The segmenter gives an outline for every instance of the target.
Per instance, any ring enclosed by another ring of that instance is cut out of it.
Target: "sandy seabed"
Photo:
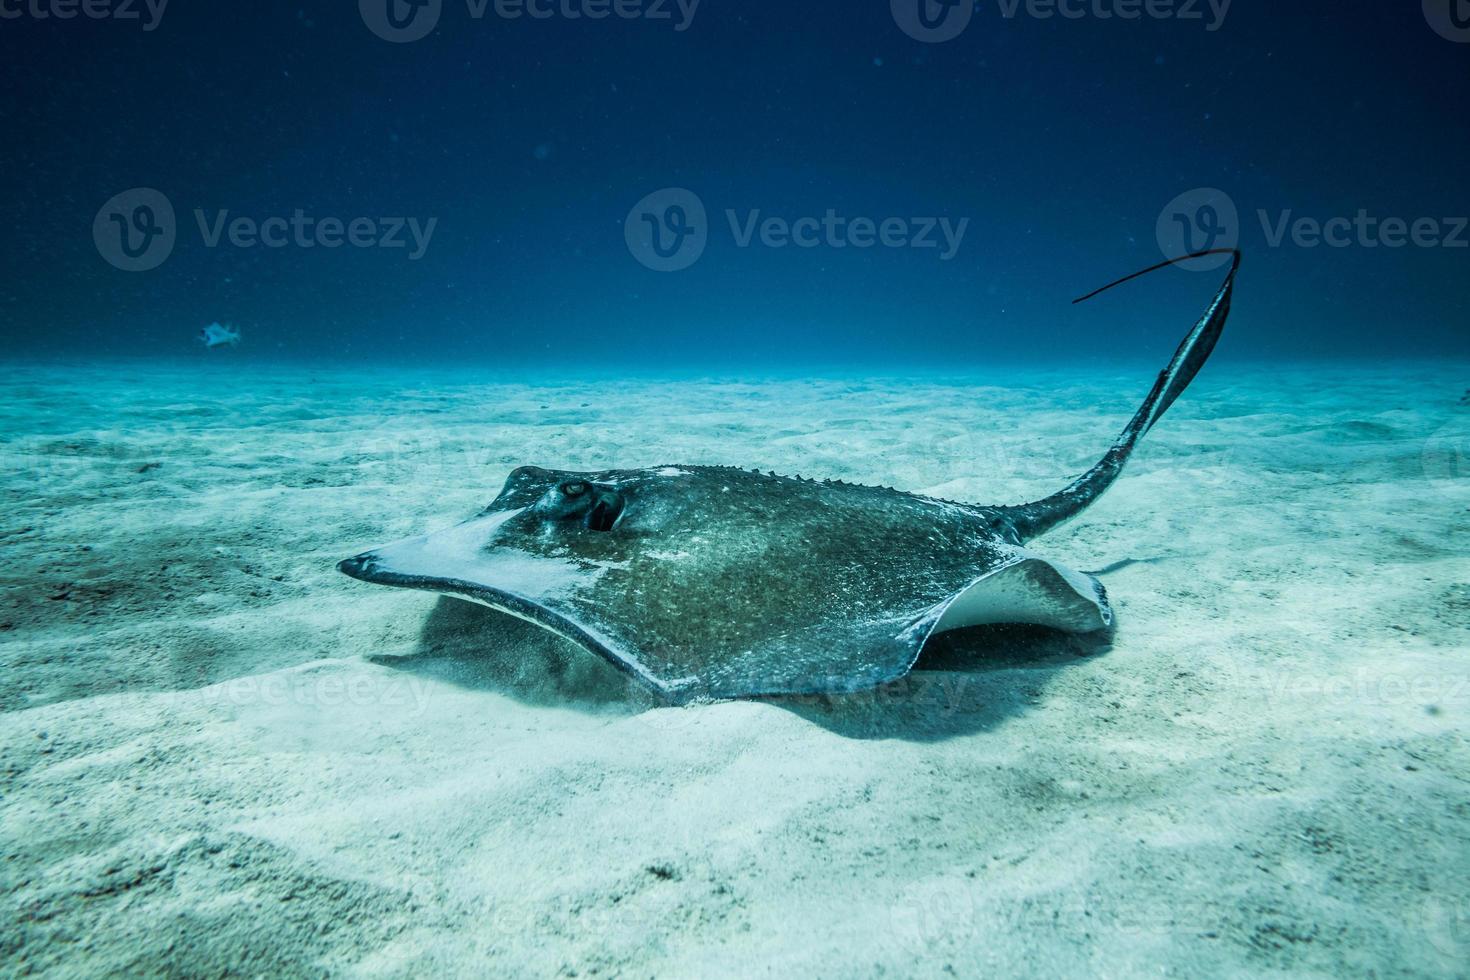
[[[0,972],[532,976],[1466,975],[1470,954],[1470,562],[1470,364],[1295,368],[1212,364],[1146,442],[1124,478],[1098,506],[1032,547],[1104,578],[1119,614],[1110,642],[995,629],[936,641],[909,679],[865,695],[660,707],[606,664],[527,624],[457,600],[363,585],[333,571],[337,558],[471,516],[521,462],[572,469],[717,462],[885,485],[959,499],[1010,504],[1050,493],[1094,461],[1146,392],[1155,368],[1037,371],[950,380],[585,381],[490,383],[459,373],[268,369],[215,358],[190,366],[8,367],[0,407],[0,843],[4,856]]]

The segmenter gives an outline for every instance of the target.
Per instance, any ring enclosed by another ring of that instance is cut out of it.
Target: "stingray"
[[[1165,262],[1112,283],[1076,302],[1185,259],[1226,251],[1234,257],[1223,284],[1123,431],[1097,465],[1059,492],[1027,504],[998,506],[956,502],[890,489],[719,466],[685,465],[578,472],[523,466],[512,471],[498,496],[480,514],[457,526],[374,549],[340,562],[339,570],[363,581],[460,597],[526,619],[606,659],[670,702],[859,691],[896,680],[911,671],[927,639],[938,632],[987,624],[1028,624],[1081,634],[1110,629],[1114,615],[1101,582],[1030,550],[1026,543],[1084,511],[1116,480],[1137,444],[1185,389],[1208,357],[1227,322],[1240,252],[1215,250]]]

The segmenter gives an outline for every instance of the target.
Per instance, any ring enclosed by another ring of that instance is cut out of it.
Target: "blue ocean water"
[[[1176,252],[1238,243],[1249,262],[1225,359],[1466,356],[1470,200],[1457,162],[1466,158],[1470,51],[1447,3],[1364,4],[1093,0],[729,2],[725,0],[381,0],[203,5],[6,0],[0,31],[6,228],[0,320],[6,357],[190,356],[199,329],[217,320],[242,331],[236,359],[471,363],[488,367],[679,367],[981,366],[1005,361],[1162,357],[1214,290],[1214,274],[1174,273],[1073,311],[1069,298]]]

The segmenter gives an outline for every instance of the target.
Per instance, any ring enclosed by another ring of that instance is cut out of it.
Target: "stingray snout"
[[[377,557],[374,552],[367,552],[342,560],[336,566],[338,571],[357,579],[366,580],[371,566],[376,563]]]

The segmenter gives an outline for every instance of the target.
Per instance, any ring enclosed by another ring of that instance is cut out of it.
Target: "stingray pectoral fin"
[[[589,628],[576,617],[558,609],[544,597],[528,597],[508,588],[502,588],[474,580],[483,577],[478,569],[467,567],[460,569],[464,577],[446,576],[415,569],[407,559],[433,537],[427,535],[338,562],[337,570],[357,580],[405,589],[429,591],[477,603],[536,625],[603,658],[671,702],[683,701],[688,695],[686,689],[694,686],[691,679],[660,677],[649,671],[638,659],[609,637]],[[567,576],[577,574],[572,568],[537,568],[528,561],[523,567],[533,582],[564,584]]]
[[[1019,559],[978,579],[950,600],[934,629],[935,633],[972,626],[1010,624],[1036,625],[1076,633],[1085,633],[1107,628],[1112,624],[1113,615],[1102,584],[1093,577],[1024,551]]]

